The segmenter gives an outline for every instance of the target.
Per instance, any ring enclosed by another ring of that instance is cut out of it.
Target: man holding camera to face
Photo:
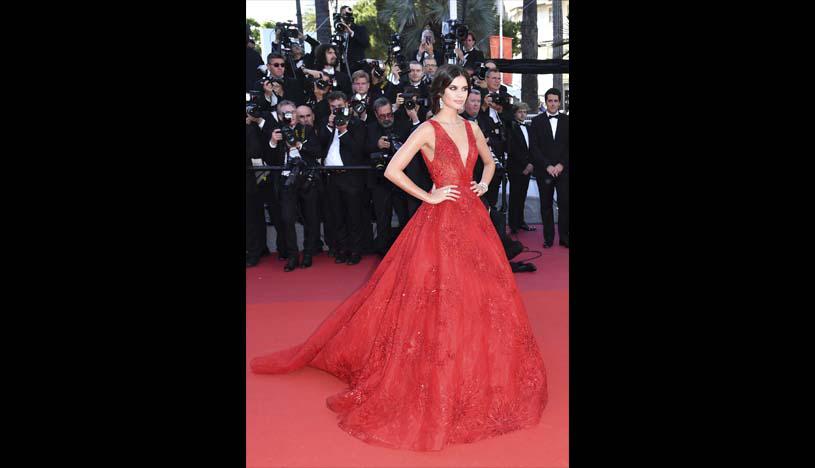
[[[285,60],[283,56],[278,53],[272,53],[268,54],[266,63],[267,73],[260,81],[264,92],[267,96],[273,106],[284,99],[292,101],[299,105],[304,104],[305,100],[302,86],[299,80],[285,77]]]
[[[341,91],[347,95],[351,93],[351,83],[349,75],[342,70],[337,70],[338,61],[337,48],[330,44],[321,44],[314,52],[315,57],[314,64],[315,69],[302,68],[301,70],[304,76],[304,88],[306,84],[305,76],[310,76],[312,81],[321,79],[331,83],[333,89]]]
[[[329,248],[336,252],[335,263],[358,264],[361,259],[362,229],[363,231],[362,199],[366,177],[363,170],[340,170],[328,171],[325,194],[331,208],[326,214],[327,230],[331,230],[336,237],[329,242]],[[332,166],[367,165],[365,151],[366,128],[364,122],[353,116],[345,92],[335,91],[326,97],[331,111],[327,119],[318,124],[317,136],[321,146],[325,152],[324,166]]]
[[[496,206],[504,168],[506,145],[506,124],[511,121],[511,111],[510,96],[506,93],[500,93],[500,72],[490,69],[486,74],[487,88],[486,93],[482,93],[482,103],[480,112],[488,126],[482,130],[492,151],[494,156],[500,164],[496,166],[496,174],[490,182],[489,189],[484,198],[491,207]]]
[[[409,212],[407,204],[407,197],[413,198],[398,189],[384,177],[384,171],[391,159],[408,137],[420,124],[416,107],[405,111],[406,119],[400,119],[395,116],[390,101],[383,96],[373,102],[371,111],[376,118],[368,124],[366,150],[375,169],[369,172],[368,185],[371,189],[377,226],[377,236],[374,242],[374,250],[381,255],[385,255],[393,240],[391,224],[393,210],[396,209],[400,227],[404,227],[412,214],[421,202],[416,201],[413,211]],[[418,185],[428,191],[432,186],[432,182],[421,158],[414,157],[410,164],[405,169],[405,173]],[[421,163],[424,168],[424,176],[421,172],[421,168],[416,163]]]
[[[369,35],[365,26],[354,23],[353,12],[351,6],[344,6],[340,8],[340,13],[334,17],[335,29],[338,33],[348,33],[347,48],[347,57],[349,65],[354,68],[350,69],[352,73],[359,68],[358,62],[362,60],[365,55],[365,51],[369,46]]]
[[[298,124],[293,101],[283,100],[277,106],[277,124],[269,140],[269,160],[275,165],[283,166],[276,185],[276,194],[281,206],[281,215],[288,259],[283,271],[289,272],[300,266],[295,224],[298,217],[298,212],[302,213],[305,237],[304,242],[302,267],[307,268],[311,266],[314,250],[319,244],[319,235],[320,231],[318,205],[321,188],[319,175],[315,169],[320,149],[312,128]]]

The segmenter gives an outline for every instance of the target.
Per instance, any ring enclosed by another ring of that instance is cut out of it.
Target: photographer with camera
[[[421,64],[425,58],[430,57],[436,58],[436,64],[443,64],[445,63],[442,50],[435,47],[436,42],[435,35],[428,24],[422,32],[419,47],[408,57],[411,61],[415,60],[416,62]]]
[[[416,199],[412,211],[408,209],[407,197],[413,198],[398,189],[384,177],[384,170],[391,159],[412,132],[421,123],[418,117],[416,108],[406,111],[407,119],[396,119],[390,101],[383,96],[374,101],[372,111],[376,119],[368,125],[366,150],[376,171],[369,171],[368,185],[371,189],[377,226],[377,236],[374,242],[374,251],[384,256],[393,241],[391,222],[394,207],[397,213],[400,228],[404,227],[421,202]],[[429,191],[432,183],[422,158],[418,157],[413,159],[404,171],[417,185]]]
[[[484,61],[484,56],[483,52],[475,48],[476,39],[472,32],[468,32],[460,47],[457,46],[454,50],[460,65],[464,66],[466,68],[468,64],[472,64],[479,63]]]
[[[426,118],[429,107],[429,86],[426,82],[422,81],[423,71],[423,66],[416,61],[409,62],[409,72],[405,80],[401,85],[401,92],[396,95],[395,108],[399,118],[405,118],[404,109],[410,110],[414,107],[418,107],[418,115],[422,123]]]
[[[330,44],[321,44],[315,51],[314,69],[302,68],[303,75],[311,76],[312,80],[317,80],[321,79],[332,83],[333,90],[341,91],[347,95],[351,93],[351,84],[350,77],[344,70],[337,70],[338,61],[337,48]]]
[[[325,97],[333,91],[333,84],[334,80],[313,79],[311,76],[306,81],[310,87],[310,93],[305,104],[313,109],[315,122],[318,122],[327,118],[330,112],[328,102]]]
[[[326,212],[327,229],[333,232],[326,235],[330,250],[336,251],[335,263],[358,264],[361,259],[362,235],[363,227],[362,200],[366,179],[365,171],[359,170],[339,170],[328,171],[325,192],[325,196],[331,209]],[[365,124],[354,116],[348,106],[347,96],[342,91],[334,91],[326,97],[331,111],[327,119],[318,124],[317,135],[319,142],[325,153],[324,166],[331,166],[366,165],[365,147],[366,129]]]
[[[295,104],[287,99],[278,103],[276,115],[278,119],[277,126],[272,132],[269,140],[270,154],[269,159],[276,165],[285,166],[277,181],[276,194],[280,203],[283,228],[285,233],[288,261],[284,268],[284,272],[289,272],[300,266],[295,224],[298,217],[298,212],[302,213],[305,237],[304,242],[302,267],[307,268],[311,266],[314,249],[319,243],[318,239],[320,231],[318,206],[321,189],[319,175],[315,169],[320,148],[315,137],[313,128],[299,124],[295,114]]]
[[[495,177],[491,180],[489,189],[484,198],[492,207],[496,207],[499,194],[499,189],[505,172],[507,129],[507,123],[511,122],[511,98],[509,94],[500,92],[500,72],[491,69],[486,72],[487,84],[487,93],[483,95],[480,113],[486,117],[487,128],[482,130],[497,162]]]
[[[353,73],[352,80],[352,85],[354,93],[349,104],[355,115],[363,121],[367,122],[368,110],[375,99],[381,96],[381,90],[377,88],[371,88],[369,74],[364,70],[360,69]]]
[[[394,102],[398,92],[397,88],[387,77],[387,73],[378,60],[367,59],[365,60],[368,64],[368,69],[371,80],[370,91],[371,96],[374,100],[380,96],[387,97],[389,101]]]
[[[301,105],[305,103],[305,99],[302,86],[299,80],[285,76],[285,59],[281,54],[272,52],[267,57],[267,77],[260,78],[265,92],[269,86],[275,97],[271,101],[273,105],[284,99],[293,101],[297,105]]]
[[[263,61],[261,55],[254,49],[254,42],[252,42],[250,25],[246,24],[246,83],[246,93],[255,88],[256,72],[259,66],[263,65]]]
[[[359,68],[358,62],[364,58],[366,50],[370,45],[369,35],[365,26],[354,23],[353,12],[351,6],[344,6],[340,8],[340,13],[334,15],[335,31],[340,34],[347,33],[349,37],[346,42],[347,54],[347,59],[351,69],[351,74]]]

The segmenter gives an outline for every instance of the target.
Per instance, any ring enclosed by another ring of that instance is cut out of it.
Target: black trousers
[[[276,231],[276,248],[277,252],[284,254],[287,250],[285,230],[283,225],[279,190],[280,184],[278,183],[280,178],[279,172],[275,173],[267,174],[267,180],[258,184],[258,192],[265,208],[268,212],[270,220]],[[263,242],[265,246],[266,241],[265,236]]]
[[[326,215],[330,228],[334,230],[336,249],[343,252],[361,253],[362,235],[362,193],[364,189],[364,177],[360,174],[355,174],[351,171],[342,173],[332,172],[328,176],[325,194],[329,204],[329,211]]]
[[[266,244],[266,225],[264,213],[264,204],[258,192],[246,193],[246,205],[245,226],[247,259],[258,260]]]
[[[510,190],[508,208],[509,227],[518,231],[521,225],[526,224],[524,218],[524,209],[531,175],[515,174],[510,173],[509,178]]]
[[[536,172],[536,176],[540,197],[544,241],[550,243],[554,241],[554,222],[553,203],[555,190],[557,190],[558,208],[558,232],[561,242],[569,242],[569,177],[567,173],[562,173],[559,177],[555,178],[551,177],[548,173],[540,174]]]
[[[371,190],[376,221],[376,228],[377,234],[372,246],[375,252],[385,254],[389,248],[392,241],[393,232],[391,227],[393,212],[393,197],[394,187],[392,183],[383,177],[376,180]]]
[[[287,253],[291,257],[299,254],[295,226],[299,213],[302,213],[304,225],[304,246],[303,250],[305,254],[314,254],[317,245],[319,233],[319,214],[318,210],[319,198],[319,190],[313,187],[308,190],[298,189],[292,186],[287,187],[283,185],[281,180],[280,196],[282,217],[286,240]]]
[[[322,188],[321,192],[319,205],[320,213],[320,220],[323,225],[323,235],[325,243],[331,251],[337,250],[336,229],[332,223],[333,219],[328,215],[331,213],[332,207],[329,199],[326,195],[326,190]],[[327,173],[322,173],[320,177],[321,179],[321,187],[327,187]]]

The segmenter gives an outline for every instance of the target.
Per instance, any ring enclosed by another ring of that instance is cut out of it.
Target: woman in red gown
[[[440,450],[447,444],[466,443],[537,425],[548,399],[545,367],[503,248],[480,197],[486,192],[495,168],[481,129],[458,116],[468,95],[468,77],[459,65],[440,66],[430,88],[434,117],[417,128],[388,165],[385,176],[404,191],[424,202],[403,230],[370,279],[332,312],[303,344],[251,360],[252,372],[278,374],[309,366],[325,370],[347,383],[347,389],[327,399],[327,406],[338,414],[338,425],[348,433],[370,444],[417,451]],[[402,171],[420,149],[436,187],[429,194],[414,184]],[[475,163],[480,155],[485,167],[480,183],[471,180]]]

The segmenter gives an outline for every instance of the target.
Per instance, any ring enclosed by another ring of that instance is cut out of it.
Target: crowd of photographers
[[[334,17],[334,32],[329,43],[322,44],[300,33],[292,23],[278,23],[272,52],[263,60],[250,43],[247,25],[246,138],[247,166],[274,166],[280,169],[247,172],[246,195],[247,267],[257,265],[262,256],[270,254],[266,244],[267,215],[276,232],[278,259],[285,261],[284,272],[312,266],[313,256],[323,253],[325,245],[336,263],[357,264],[365,253],[385,254],[400,230],[417,210],[421,202],[394,186],[383,174],[388,162],[417,126],[430,117],[428,89],[437,67],[452,62],[462,65],[471,76],[471,91],[461,116],[478,124],[487,139],[498,170],[482,200],[490,208],[496,207],[502,180],[511,183],[509,223],[511,230],[534,230],[523,221],[523,206],[532,168],[529,135],[525,121],[528,108],[522,102],[514,106],[495,65],[474,47],[477,38],[456,20],[447,21],[439,45],[430,29],[423,31],[419,49],[404,55],[399,35],[392,35],[386,61],[364,58],[370,40],[364,26],[355,24],[351,7],[343,7]],[[422,156],[414,157],[404,172],[418,185],[428,192],[433,185]],[[549,195],[549,212],[544,215],[544,247],[550,247],[554,237],[553,224],[549,230],[546,221],[551,215],[551,192],[561,175],[549,173],[551,181],[539,187]],[[302,223],[304,234],[301,258],[294,224]],[[491,209],[499,234],[505,229],[495,209]],[[561,244],[568,247],[568,225],[560,231]],[[305,55],[299,41],[309,41],[313,52]],[[508,252],[518,247],[504,235],[502,239]],[[473,178],[479,180],[483,165],[478,159]],[[561,223],[563,219],[563,197],[558,189]],[[556,89],[547,92],[547,104],[550,96],[560,98]],[[395,211],[399,227],[393,230],[391,222]],[[568,166],[567,159],[558,166]]]

